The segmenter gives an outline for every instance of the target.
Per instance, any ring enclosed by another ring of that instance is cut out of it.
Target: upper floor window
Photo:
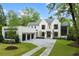
[[[58,29],[58,24],[55,24],[54,27],[54,29]]]
[[[42,29],[45,29],[45,25],[42,25]]]

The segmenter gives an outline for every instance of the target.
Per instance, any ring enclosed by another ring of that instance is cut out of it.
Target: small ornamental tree
[[[16,30],[18,29],[11,27],[7,28],[9,29],[6,34],[7,38],[12,39],[16,40],[15,41],[15,43],[19,43],[19,38],[17,34],[16,35]]]
[[[4,39],[3,40],[2,31],[2,25],[0,25],[0,43],[2,43]]]

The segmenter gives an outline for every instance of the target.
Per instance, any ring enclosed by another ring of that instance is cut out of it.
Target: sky
[[[43,18],[47,18],[53,14],[54,13],[49,14],[49,11],[46,6],[48,5],[45,3],[4,3],[0,5],[4,6],[3,7],[5,13],[7,13],[7,11],[12,10],[13,10],[17,13],[26,7],[30,8],[34,8],[39,14],[40,12],[40,17]]]

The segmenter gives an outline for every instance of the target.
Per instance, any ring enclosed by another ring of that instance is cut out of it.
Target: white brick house
[[[23,41],[39,38],[37,37],[41,37],[45,39],[50,38],[50,39],[55,38],[59,38],[64,37],[62,38],[67,38],[68,30],[67,28],[68,24],[64,23],[62,24],[58,21],[60,20],[54,19],[55,20],[49,19],[51,20],[48,19],[44,19],[46,20],[40,20],[37,22],[33,22],[29,23],[27,26],[19,26],[15,28],[17,28],[16,32],[19,36],[21,43]],[[4,38],[5,39],[6,39],[5,34],[6,31],[7,33],[8,26],[4,26],[3,28],[2,26],[2,34]],[[64,27],[64,31],[63,29]],[[63,32],[64,32],[64,33],[63,34]]]

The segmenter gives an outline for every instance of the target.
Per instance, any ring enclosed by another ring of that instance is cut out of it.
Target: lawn
[[[34,53],[32,56],[38,56],[45,51],[46,48],[44,47]]]
[[[1,44],[0,42],[0,56],[19,56],[31,50],[36,47],[37,47],[37,46],[31,43],[21,43],[15,44],[18,48],[19,49],[13,50],[5,50],[6,47],[10,45],[11,44]]]
[[[67,44],[74,42],[73,41],[63,40],[57,40],[53,49],[49,55],[50,56],[72,56],[74,53],[79,52],[79,48],[72,47]]]

